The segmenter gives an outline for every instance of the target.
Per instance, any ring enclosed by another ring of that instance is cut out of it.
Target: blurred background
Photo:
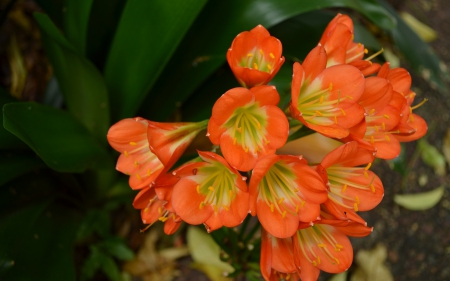
[[[415,105],[425,99],[429,101],[416,110],[428,123],[429,133],[418,142],[405,143],[400,157],[390,161],[378,161],[371,167],[384,182],[385,196],[378,208],[360,215],[375,229],[368,237],[352,240],[355,252],[354,265],[344,274],[334,276],[322,273],[319,280],[450,280],[450,175],[450,110],[448,66],[450,62],[450,2],[442,0],[362,0],[217,1],[197,0],[186,1],[88,0],[1,0],[0,5],[0,100],[3,110],[0,132],[0,280],[113,280],[258,280],[259,251],[257,239],[244,249],[248,255],[246,261],[234,260],[222,238],[235,230],[208,236],[203,228],[183,226],[175,235],[165,236],[159,222],[144,232],[139,212],[131,205],[136,192],[128,188],[127,177],[114,170],[118,154],[109,147],[105,137],[109,126],[124,118],[138,116],[157,121],[200,121],[210,117],[212,104],[228,89],[238,86],[226,62],[226,51],[237,34],[261,24],[282,42],[286,62],[272,82],[280,92],[282,106],[289,102],[293,62],[300,61],[317,44],[326,25],[339,12],[349,14],[355,22],[355,41],[363,43],[371,54],[384,50],[374,61],[390,61],[392,67],[400,66],[409,70],[413,78],[412,89],[416,94]],[[208,147],[206,138],[198,137],[195,146]],[[236,276],[230,273],[236,269],[249,274]],[[192,158],[195,150],[190,149],[184,159]],[[232,277],[223,276],[228,271]]]

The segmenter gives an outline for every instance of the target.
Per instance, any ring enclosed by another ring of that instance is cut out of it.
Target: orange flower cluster
[[[140,209],[143,223],[150,225],[159,220],[165,222],[164,231],[168,234],[174,233],[183,221],[192,225],[204,224],[208,232],[224,227],[234,227],[240,225],[249,213],[257,217],[262,227],[261,240],[261,273],[266,280],[292,279],[297,280],[316,280],[321,270],[332,273],[342,272],[349,268],[353,259],[353,251],[348,236],[360,237],[368,235],[372,231],[357,212],[372,210],[381,200],[385,192],[380,178],[369,169],[375,157],[391,160],[400,154],[400,142],[416,140],[426,133],[427,125],[421,117],[412,113],[415,94],[410,90],[411,78],[407,71],[401,68],[390,69],[389,64],[380,65],[363,58],[367,52],[362,44],[353,42],[353,23],[348,16],[339,14],[328,25],[318,45],[307,56],[302,63],[294,63],[289,117],[278,105],[280,98],[275,86],[267,85],[284,63],[281,42],[260,25],[237,36],[227,54],[228,62],[241,87],[231,89],[223,94],[213,105],[211,119],[196,123],[158,123],[141,118],[125,119],[112,126],[107,137],[112,147],[121,153],[116,169],[130,176],[129,183],[131,188],[140,190],[133,204],[136,209]],[[290,132],[290,121],[295,119],[304,126],[329,138],[340,140],[343,144],[326,155],[320,163],[311,164],[300,155],[280,155],[275,152],[286,143]],[[209,139],[221,152],[199,151],[199,158],[171,170],[197,134],[206,128]]]

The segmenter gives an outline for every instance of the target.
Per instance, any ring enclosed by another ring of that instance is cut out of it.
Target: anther
[[[137,161],[135,161],[134,164],[136,167],[139,166],[139,162]]]
[[[129,142],[130,145],[135,146],[138,144],[135,142]]]
[[[247,57],[252,57],[253,55],[253,53],[249,53],[248,52]]]
[[[343,116],[347,116],[346,115],[345,111],[341,108],[340,109]]]
[[[333,87],[333,84],[330,82],[328,89],[330,91],[332,91]]]
[[[237,141],[237,138],[235,136],[233,140],[233,145],[235,145]]]
[[[354,202],[353,208],[356,213],[358,210],[358,205],[355,203]]]
[[[334,116],[334,123],[337,124],[338,122],[337,123],[337,118],[338,117]]]
[[[316,245],[320,248],[324,248],[327,246],[325,244],[321,243],[322,244],[318,244]]]
[[[324,100],[324,96],[322,94],[319,101],[320,104],[322,104]]]
[[[227,212],[229,209],[226,205],[222,205],[222,206]]]
[[[388,141],[390,141],[390,139],[388,135],[385,135],[385,139]]]
[[[368,54],[368,49],[365,48],[364,51],[365,54]]]
[[[282,218],[285,218],[287,211],[284,211],[282,214]]]
[[[274,53],[270,53],[269,56],[273,59],[276,57],[272,54]]]
[[[147,169],[147,176],[150,176],[151,174],[151,169]]]
[[[270,70],[272,70],[272,68],[270,64],[267,64],[267,68]]]
[[[214,193],[214,188],[215,187],[211,186],[207,188],[209,189],[207,190],[213,191]]]
[[[384,122],[382,122],[382,129],[385,130],[386,130],[386,127]]]
[[[248,153],[249,149],[249,147],[247,147],[243,150],[247,153]]]
[[[375,109],[371,109],[369,112],[369,115],[372,115],[375,111]]]
[[[344,184],[344,185],[341,190],[341,193],[344,193],[345,192],[347,188],[347,184]]]
[[[204,207],[205,203],[204,202],[200,202],[199,209],[202,209]]]
[[[387,119],[391,118],[388,116],[390,115],[385,114],[383,116]]]
[[[283,202],[285,198],[284,197],[280,198],[280,200],[278,202],[278,204],[282,204],[282,202]]]
[[[365,178],[368,179],[368,174],[366,170],[365,169],[364,174]]]
[[[141,178],[139,174],[136,174],[136,177],[139,179],[137,180],[141,180]]]
[[[360,200],[358,196],[355,196],[355,200],[358,205],[360,204]]]
[[[164,222],[169,218],[165,217],[159,217],[159,219],[160,221]]]
[[[274,212],[274,206],[271,202],[270,207],[271,212]]]
[[[315,111],[317,115],[322,116],[324,115],[319,111],[317,110]]]
[[[126,151],[124,151],[124,154],[127,158],[129,155],[130,154]]]
[[[158,207],[158,213],[161,214],[162,212],[162,208],[160,207]]]
[[[200,194],[200,185],[197,185],[196,189],[198,194]]]
[[[370,187],[372,192],[375,193],[375,188],[373,184],[371,184]]]
[[[368,164],[365,168],[366,171],[369,170],[372,164],[373,163],[368,163]]]
[[[264,53],[262,49],[259,50],[259,51],[261,55],[264,55]]]
[[[256,70],[258,70],[258,65],[255,63],[253,63],[253,68]]]

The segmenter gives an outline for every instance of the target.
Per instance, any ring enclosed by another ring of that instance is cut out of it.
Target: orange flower
[[[182,221],[180,217],[175,212],[172,207],[171,198],[173,190],[173,186],[177,183],[179,179],[171,174],[167,174],[159,178],[157,182],[152,187],[148,187],[140,191],[133,202],[134,209],[141,209],[141,216],[143,223],[148,225],[144,230],[148,229],[152,225],[158,220],[164,222],[164,231],[168,236],[176,232],[180,226]]]
[[[352,66],[346,65],[335,65],[326,69],[326,52],[322,46],[317,46],[308,55],[305,59],[302,65],[296,62],[293,67],[292,94],[292,99],[290,108],[292,116],[300,121],[308,127],[326,136],[334,138],[341,138],[346,137],[349,133],[349,128],[359,123],[364,118],[364,109],[357,102],[364,90],[364,85],[365,81],[364,77],[358,69]]]
[[[166,171],[171,168],[180,157],[188,146],[199,132],[207,127],[208,120],[196,123],[162,123],[150,121],[148,123],[148,131],[147,131],[150,147],[158,157],[166,168]]]
[[[362,237],[371,233],[373,229],[355,222],[339,220],[326,213],[322,212],[321,216],[321,220],[316,221],[314,225],[304,225],[292,236],[294,259],[295,264],[301,271],[302,280],[316,280],[321,270],[330,273],[339,273],[347,270],[351,265],[353,258],[353,248],[347,236]]]
[[[264,228],[272,235],[279,238],[286,238],[292,236],[298,228],[300,221],[304,222],[308,222],[316,220],[320,213],[320,203],[323,203],[327,198],[327,192],[325,186],[320,177],[312,168],[308,166],[306,160],[300,158],[295,156],[281,155],[267,155],[259,159],[253,171],[249,186],[250,198],[250,211],[253,216],[258,215],[258,218]]]
[[[279,70],[285,59],[282,55],[282,46],[280,41],[274,37],[270,35],[268,31],[262,26],[258,25],[250,31],[243,32],[237,35],[227,53],[227,59],[232,71],[239,82],[244,87],[249,88],[260,85],[267,84]]]
[[[179,182],[174,186],[174,191],[172,195],[172,205],[178,215],[187,223],[195,225],[204,223],[208,232],[215,230],[223,226],[232,227],[239,225],[244,219],[248,212],[248,197],[246,179],[240,175],[238,171],[229,166],[227,162],[220,156],[211,152],[199,152],[199,156],[206,162],[196,162],[184,165],[173,172],[174,175],[180,178]]]
[[[297,272],[297,268],[294,262],[293,246],[291,237],[287,238],[276,238],[263,228],[261,228],[261,249],[260,264],[261,272],[265,280],[272,281],[281,280],[282,277],[286,280],[300,280]]]
[[[274,153],[276,149],[284,145],[288,137],[289,127],[288,121],[284,113],[276,106],[279,101],[279,96],[274,86],[264,86],[253,87],[249,90],[244,88],[235,88],[228,91],[217,100],[212,110],[212,115],[208,125],[208,135],[212,143],[219,145],[224,156],[230,165],[239,170],[244,171],[250,171],[254,166],[259,156]]]
[[[132,189],[140,189],[150,185],[159,175],[163,171],[164,167],[163,163],[158,158],[150,149],[147,134],[148,120],[139,117],[122,120],[112,126],[108,131],[107,138],[110,145],[116,150],[121,153],[117,162],[116,169],[125,174],[130,175],[129,184]]]
[[[368,50],[364,48],[363,44],[354,42],[354,27],[352,19],[348,16],[339,13],[327,26],[319,42],[325,49],[327,54],[327,67],[339,64],[349,64],[356,67],[366,76],[376,73],[380,68],[380,64],[373,64],[370,59],[363,60],[364,55],[367,54]]]
[[[338,218],[343,220],[350,219],[364,224],[365,222],[357,215],[353,212],[362,211],[366,211],[374,208],[380,202],[384,195],[384,190],[380,179],[369,169],[375,157],[372,152],[359,147],[357,142],[349,142],[339,147],[326,155],[320,164],[316,166],[316,170],[322,177],[329,188],[328,196],[328,200],[325,204],[331,214]],[[365,167],[357,167],[357,166],[369,164]]]

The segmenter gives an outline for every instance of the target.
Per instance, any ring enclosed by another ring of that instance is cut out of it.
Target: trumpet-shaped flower
[[[250,31],[243,32],[237,35],[227,53],[227,59],[232,71],[239,82],[243,87],[250,88],[255,86],[267,84],[279,70],[285,59],[281,56],[282,52],[282,46],[280,41],[274,37],[270,35],[268,31],[262,26],[258,25]]]
[[[132,189],[141,189],[151,184],[159,175],[163,171],[164,167],[163,163],[158,158],[151,150],[149,144],[147,132],[148,126],[148,120],[138,117],[136,118],[130,118],[122,120],[115,124],[109,129],[107,137],[109,144],[116,150],[121,153],[117,162],[116,169],[121,172],[130,176],[129,180],[129,184]]]
[[[238,171],[228,165],[228,163],[220,156],[211,152],[199,152],[200,156],[205,162],[196,162],[184,165],[173,172],[174,175],[181,178],[174,187],[172,197],[172,205],[178,215],[186,222],[195,225],[204,223],[209,233],[210,232],[223,226],[232,227],[239,225],[244,219],[248,212],[248,195],[246,182],[246,178],[240,175]]]
[[[276,106],[279,101],[279,96],[274,86],[262,86],[254,87],[249,90],[244,88],[235,88],[228,91],[217,100],[212,110],[212,115],[208,125],[208,135],[212,143],[219,145],[224,156],[230,165],[239,170],[244,171],[250,171],[254,166],[259,156],[274,153],[276,149],[284,145],[288,137],[289,127],[288,121],[284,113]]]
[[[372,152],[358,146],[358,142],[349,142],[339,147],[328,154],[316,168],[318,172],[329,187],[327,207],[334,216],[343,219],[349,218],[359,222],[364,223],[357,215],[352,212],[362,211],[366,211],[371,209],[378,205],[384,194],[383,186],[380,179],[369,169],[375,157]],[[361,165],[366,165],[366,167],[356,167]]]
[[[292,83],[292,99],[290,108],[292,116],[300,121],[308,127],[326,136],[334,138],[341,138],[346,137],[349,133],[349,128],[359,123],[364,118],[364,108],[357,103],[364,90],[365,79],[361,72],[355,67],[348,65],[335,65],[326,69],[326,53],[323,47],[319,45],[310,52],[302,64],[294,63],[293,71],[294,71]]]
[[[259,159],[253,171],[249,186],[250,198],[250,211],[253,216],[258,215],[258,218],[264,228],[271,234],[276,237],[285,238],[292,236],[298,228],[300,221],[304,222],[308,222],[316,220],[320,213],[320,203],[327,201],[327,193],[326,188],[320,177],[312,168],[308,166],[306,160],[294,156],[282,155],[267,155]]]
[[[339,220],[328,214],[321,212],[321,220],[316,221],[313,225],[309,224],[302,225],[292,237],[294,252],[294,262],[301,272],[302,276],[302,280],[316,280],[321,270],[330,273],[338,273],[347,270],[351,265],[353,258],[353,248],[347,236],[362,237],[371,233],[372,229],[356,222]]]
[[[207,127],[208,120],[196,123],[162,123],[150,121],[148,123],[148,131],[147,131],[150,147],[158,157],[166,168],[166,171],[171,168],[180,157],[188,146],[199,132]]]

